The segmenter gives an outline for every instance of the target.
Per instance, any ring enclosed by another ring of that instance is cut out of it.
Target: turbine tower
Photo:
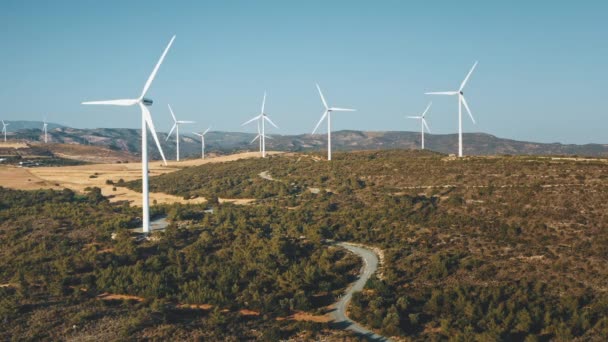
[[[46,118],[44,118],[43,123],[44,140],[45,144],[46,143],[48,142],[47,133],[47,127],[48,125],[46,121]]]
[[[164,162],[166,166],[166,160],[159,141],[150,112],[147,107],[153,104],[152,100],[144,97],[152,83],[160,66],[163,61],[176,36],[173,36],[161,56],[145,84],[143,89],[139,97],[134,99],[124,99],[101,101],[96,101],[84,102],[81,104],[90,105],[105,105],[128,106],[138,105],[141,111],[142,141],[142,229],[145,234],[150,233],[149,210],[148,167],[147,129],[149,128]]]
[[[278,129],[278,126],[273,123],[270,119],[265,112],[266,91],[264,93],[263,100],[260,114],[242,124],[242,126],[246,125],[252,122],[257,120],[258,128],[258,135],[250,142],[253,143],[256,139],[260,139],[260,151],[263,158],[265,158],[266,154],[265,143],[265,138],[271,138],[265,135],[265,121],[267,121],[273,126]]]
[[[425,118],[425,116],[430,108],[433,102],[429,102],[428,106],[426,108],[423,113],[419,116],[408,116],[408,118],[413,119],[417,119],[421,121],[421,149],[425,150],[424,139],[424,133],[425,127],[429,133],[431,133],[430,129],[427,124]]]
[[[318,84],[316,84],[318,91],[324,106],[325,110],[321,118],[314,129],[312,134],[314,134],[323,120],[327,117],[328,129],[328,160],[331,160],[331,113],[335,111],[336,112],[342,111],[343,112],[352,112],[357,110],[351,109],[335,107],[329,107],[324,97]]]
[[[179,155],[180,157],[179,151],[180,153],[179,138],[179,125],[184,124],[189,124],[196,123],[193,121],[183,121],[177,120],[174,114],[170,105],[168,105],[168,107],[174,121],[174,124],[172,128],[168,134],[166,138],[166,142],[168,140],[174,130],[176,131],[176,160],[179,161],[180,159]]]
[[[195,135],[199,136],[201,139],[201,146],[202,158],[204,161],[205,157],[205,138],[204,138],[206,134],[210,129],[210,127],[201,134],[194,132],[192,133]]]
[[[4,122],[4,120],[2,120],[2,126],[3,124],[2,132],[4,136],[4,142],[8,141],[7,140],[7,127],[9,124]]]
[[[463,90],[468,81],[469,78],[479,62],[476,61],[473,66],[470,70],[461,84],[459,89],[456,91],[432,92],[428,92],[424,94],[431,95],[448,95],[452,96],[454,95],[458,95],[459,131],[458,139],[459,141],[459,147],[458,156],[461,157],[463,156],[462,147],[462,106],[464,106],[468,113],[471,119],[474,124],[476,123],[474,117],[473,117],[466,100],[464,96]]]

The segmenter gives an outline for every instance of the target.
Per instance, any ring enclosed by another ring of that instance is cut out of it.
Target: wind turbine
[[[196,123],[193,121],[189,121],[177,120],[174,114],[170,105],[168,105],[171,114],[174,121],[174,124],[167,136],[166,141],[168,140],[174,130],[176,130],[176,158],[178,162],[180,160],[179,155],[180,150],[179,145],[179,125],[182,124],[189,124]]]
[[[204,161],[205,157],[205,138],[204,138],[206,134],[210,129],[210,127],[201,134],[194,132],[192,133],[195,135],[199,136],[201,139],[201,144],[202,158]]]
[[[271,138],[265,135],[265,121],[267,121],[273,126],[278,129],[278,126],[272,122],[268,116],[266,115],[265,110],[266,92],[264,92],[263,100],[260,114],[242,124],[242,126],[246,125],[254,121],[258,120],[257,125],[258,123],[258,135],[250,142],[253,143],[256,139],[260,139],[260,149],[263,159],[266,155],[265,144],[265,138]],[[261,126],[261,131],[260,129]]]
[[[147,234],[150,230],[149,215],[148,161],[147,136],[147,129],[149,128],[164,162],[166,166],[166,160],[156,133],[150,112],[147,107],[153,104],[152,100],[144,97],[156,75],[157,72],[174,40],[176,36],[173,36],[161,56],[145,84],[143,89],[139,97],[134,99],[124,99],[101,101],[96,101],[84,102],[81,104],[90,105],[105,105],[128,106],[138,105],[141,111],[142,139],[142,221],[143,225],[142,228],[143,232]]]
[[[314,129],[312,134],[314,134],[323,120],[327,117],[328,129],[328,160],[331,160],[331,113],[335,111],[338,112],[340,111],[345,112],[352,112],[357,110],[351,109],[335,107],[329,107],[324,97],[318,84],[316,84],[318,91],[324,106],[325,110],[321,118]]]
[[[7,140],[7,127],[9,124],[4,122],[4,120],[2,120],[2,126],[3,124],[2,132],[4,135],[4,142],[8,141]]]
[[[417,119],[421,121],[421,149],[425,149],[424,142],[424,133],[425,127],[430,134],[430,128],[429,128],[426,122],[425,117],[433,102],[429,102],[428,106],[426,108],[423,113],[419,116],[408,116],[408,118],[413,119]]]
[[[46,143],[48,142],[47,135],[47,127],[48,125],[46,121],[46,118],[44,118],[43,123],[44,140],[45,144]]]
[[[458,95],[459,122],[459,147],[458,156],[461,157],[463,156],[462,149],[462,106],[463,104],[468,113],[471,119],[474,124],[476,123],[474,118],[471,112],[464,96],[463,90],[468,81],[469,78],[479,62],[476,61],[473,66],[468,73],[457,91],[433,92],[428,92],[424,94],[431,95]]]

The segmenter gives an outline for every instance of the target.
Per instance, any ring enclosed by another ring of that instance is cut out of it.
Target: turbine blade
[[[429,127],[426,122],[427,121],[423,119],[425,118],[422,118],[422,122],[424,126],[430,134],[431,132],[431,131]]]
[[[258,115],[242,124],[242,126],[244,126],[254,121],[259,119],[260,117],[260,115]]]
[[[165,165],[167,165],[166,159],[159,141],[150,113],[146,106],[141,103],[139,103],[142,113],[142,115],[144,115],[147,125],[151,132]],[[145,129],[145,126],[141,128]]]
[[[201,134],[204,135],[209,131],[211,127],[209,127]]]
[[[264,92],[263,100],[261,109],[261,113],[259,114],[264,114],[265,105],[266,97],[266,92]]]
[[[427,92],[424,94],[429,95],[456,95],[460,93],[457,91],[445,91],[443,92]]]
[[[462,102],[470,117],[473,123],[476,124],[476,122],[471,112],[464,96],[461,96],[461,98]]]
[[[191,133],[200,137],[204,136],[203,135],[199,133],[193,132]]]
[[[477,61],[476,61],[463,81],[460,86],[459,91],[462,91],[469,79],[472,73],[476,67],[478,63]]]
[[[314,129],[312,133],[313,134],[315,134],[316,131],[320,125],[327,115],[328,113],[328,111],[326,110],[317,124]]]
[[[172,117],[175,123],[176,121],[177,123],[177,120],[175,116],[173,111],[172,110],[171,106],[168,103],[168,107]]]
[[[422,117],[420,116],[407,116],[407,118],[414,119],[422,119]]]
[[[328,109],[328,106],[326,101],[318,84],[316,84],[316,86],[320,95],[322,101],[325,108]]]
[[[279,128],[276,124],[272,122],[268,116],[264,115],[263,118],[266,120],[272,125],[276,128],[278,129]]]
[[[140,96],[140,98],[143,98],[147,92],[151,84],[155,77],[158,70],[164,59],[174,40],[176,36],[174,35],[171,39],[160,58],[152,72],[149,77],[144,87]]]
[[[138,100],[136,99],[119,99],[118,100],[114,100],[92,101],[86,101],[81,103],[84,105],[107,105],[126,106],[130,106],[136,104],[137,104]]]
[[[426,108],[423,113],[422,112],[421,118],[424,118],[426,114],[430,108],[432,104],[432,102],[429,102],[428,106]]]
[[[336,111],[349,112],[353,112],[357,110],[355,109],[341,108],[337,107],[333,107],[329,109],[331,109],[331,111]]]
[[[260,134],[256,135],[256,137],[249,143],[251,144],[257,140],[259,137],[260,139]]]
[[[175,123],[168,134],[166,138],[166,140],[167,142],[170,137],[172,133],[175,129],[177,127],[177,123]]]
[[[181,121],[177,121],[177,123],[182,124],[192,124],[196,122],[192,121],[187,121],[183,120]]]
[[[271,136],[265,135],[264,136],[264,137],[269,139],[273,139]]]

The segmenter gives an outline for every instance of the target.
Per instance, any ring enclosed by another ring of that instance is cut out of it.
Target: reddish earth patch
[[[288,320],[299,321],[303,321],[321,323],[326,323],[331,321],[331,319],[328,314],[324,315],[315,315],[305,312],[298,312],[286,317],[279,317],[275,319],[278,321]]]
[[[260,312],[255,311],[246,309],[242,309],[238,312],[242,315],[245,316],[259,316],[260,314]]]
[[[97,296],[97,298],[101,300],[135,300],[133,301],[143,302],[146,298],[130,295],[116,294],[104,293]]]

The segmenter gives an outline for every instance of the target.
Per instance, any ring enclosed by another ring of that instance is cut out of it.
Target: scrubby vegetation
[[[353,241],[381,247],[386,255],[382,279],[371,279],[366,290],[354,297],[351,313],[354,318],[387,335],[402,335],[424,339],[432,337],[498,339],[541,339],[605,336],[608,332],[608,272],[604,266],[608,257],[608,204],[605,200],[608,182],[607,163],[602,160],[581,161],[533,157],[510,157],[453,159],[427,152],[382,151],[340,154],[329,164],[314,155],[299,155],[195,167],[155,178],[151,185],[157,190],[185,196],[251,197],[258,199],[257,205],[278,212],[288,207],[287,215],[301,218],[284,223],[301,229],[302,234],[311,237]],[[266,170],[275,180],[270,181],[258,175]]]
[[[325,324],[275,320],[298,310],[320,314],[333,301],[360,268],[357,258],[327,243],[327,239],[357,242],[381,248],[384,252],[383,268],[351,302],[350,317],[387,336],[404,336],[416,340],[439,339],[472,340],[593,340],[608,335],[608,201],[608,163],[603,160],[582,161],[533,157],[495,157],[455,159],[431,152],[409,151],[337,153],[329,164],[316,154],[299,154],[204,165],[151,178],[151,190],[187,197],[201,196],[211,200],[205,205],[173,205],[154,209],[165,213],[171,224],[158,240],[134,242],[125,229],[136,225],[139,210],[109,203],[94,190],[84,197],[68,192],[17,192],[0,189],[0,242],[7,247],[1,251],[0,281],[13,284],[0,289],[4,333],[36,338],[84,337],[102,331],[115,331],[108,339],[129,336],[138,338],[275,339],[291,337],[318,339],[329,332]],[[112,304],[95,298],[103,292],[135,296],[129,304]],[[218,204],[217,198],[255,198],[251,205]],[[210,304],[211,309],[182,308],[180,304]],[[240,309],[254,310],[260,316],[242,316]],[[139,189],[136,182],[114,184]],[[118,230],[116,241],[108,237]],[[40,327],[28,330],[19,326]]]
[[[1,310],[0,315],[0,338],[54,339],[95,337],[105,339],[135,337],[220,339],[229,338],[282,338],[305,330],[310,332],[321,331],[327,325],[274,320],[300,310],[319,311],[334,299],[357,271],[360,261],[338,248],[322,245],[321,241],[302,238],[296,230],[279,224],[275,213],[264,208],[246,208],[227,205],[216,209],[212,215],[201,208],[176,206],[164,208],[174,220],[196,218],[197,222],[181,228],[172,223],[157,241],[136,242],[126,229],[136,225],[139,212],[124,205],[111,205],[95,188],[82,197],[70,191],[15,191],[0,188],[0,241],[3,247],[0,253]],[[127,306],[105,304],[97,296],[104,293],[126,295]],[[251,318],[238,313],[244,308],[255,313]],[[110,239],[110,232],[119,231],[115,240]]]

